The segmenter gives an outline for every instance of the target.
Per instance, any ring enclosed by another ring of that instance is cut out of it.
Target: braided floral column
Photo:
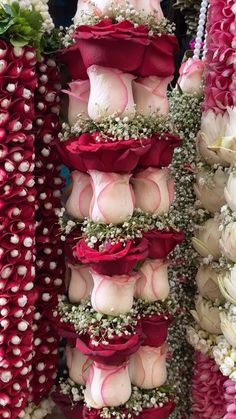
[[[170,26],[163,17],[159,3],[132,1],[117,6],[110,2],[97,2],[95,9],[89,2],[79,2],[75,22],[77,26],[71,40],[71,45],[62,51],[61,58],[66,64],[73,80],[69,85],[68,123],[64,124],[58,149],[64,163],[71,169],[72,185],[65,193],[65,209],[58,214],[63,233],[68,272],[66,279],[68,296],[61,299],[54,320],[63,336],[68,337],[67,356],[69,379],[61,384],[62,396],[57,392],[54,399],[58,401],[68,417],[80,417],[83,408],[83,417],[114,417],[121,418],[137,416],[141,418],[166,418],[174,408],[173,395],[163,387],[167,378],[166,363],[168,348],[166,343],[167,331],[172,315],[177,308],[169,295],[168,270],[169,260],[168,255],[183,238],[183,233],[174,226],[173,219],[168,217],[168,212],[174,197],[174,183],[167,167],[171,161],[174,148],[180,145],[180,139],[174,133],[168,118],[167,86],[174,71],[174,52],[176,48],[176,41]],[[68,405],[68,395],[73,398],[75,405],[72,412]]]
[[[198,137],[197,144],[200,156],[199,169],[196,181],[195,190],[198,200],[197,204],[206,211],[206,219],[205,223],[197,227],[193,241],[194,247],[201,257],[200,264],[196,278],[199,294],[196,303],[196,310],[192,313],[198,325],[189,330],[189,339],[195,348],[205,354],[209,354],[211,358],[206,357],[208,363],[214,358],[224,376],[229,376],[233,381],[235,364],[234,357],[234,340],[231,339],[234,326],[234,315],[235,309],[233,292],[234,252],[234,245],[232,241],[234,225],[232,183],[234,176],[234,169],[230,165],[234,166],[234,146],[235,125],[234,121],[235,109],[235,99],[233,79],[234,70],[233,53],[235,42],[235,31],[234,26],[235,14],[233,1],[225,1],[221,3],[216,0],[210,2],[207,30],[207,45],[205,75],[205,96],[201,127]],[[195,385],[193,380],[193,409],[195,417],[212,417],[213,410],[216,418],[223,418],[227,408],[228,413],[233,412],[234,406],[226,406],[221,400],[221,410],[217,413],[219,397],[215,395],[204,404],[196,396]],[[221,382],[220,399],[222,399],[226,388],[225,399],[229,398],[227,394],[228,383],[223,386],[225,379],[218,371],[218,386]],[[214,394],[216,387],[213,380],[209,380],[208,391]]]

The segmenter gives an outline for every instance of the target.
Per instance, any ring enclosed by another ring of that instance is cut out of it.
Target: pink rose
[[[169,105],[167,95],[167,88],[168,84],[172,79],[171,77],[163,78],[163,79],[153,76],[148,77],[136,79],[133,83],[133,89],[134,101],[136,105],[136,112],[147,116],[157,111],[166,116],[168,113]]]
[[[106,173],[93,170],[89,172],[92,180],[93,196],[90,208],[90,216],[93,221],[99,223],[104,222],[108,224],[112,223],[117,224],[121,223],[133,214],[134,206],[132,190],[129,181],[131,174]]]
[[[94,362],[90,370],[89,378],[87,382],[84,397],[85,395],[85,401],[88,406],[98,409],[108,406],[118,406],[123,404],[127,402],[130,397],[131,393],[131,384],[128,369],[128,364],[126,363],[116,366],[109,365],[105,365]]]
[[[138,274],[124,275],[120,275],[108,276],[99,274],[92,270],[92,274],[94,282],[94,286],[91,298],[91,302],[94,309],[99,312],[109,315],[115,316],[120,314],[124,314],[130,311],[132,307],[133,303],[133,298],[134,292],[135,282],[139,276]]]
[[[167,378],[166,359],[168,348],[169,347],[165,344],[157,348],[148,346],[141,346],[135,354],[131,355],[129,368],[131,381],[133,385],[137,386],[143,389],[153,389],[160,386],[164,384]]]
[[[78,114],[82,114],[83,116],[88,117],[88,103],[90,92],[90,84],[88,80],[79,80],[69,83],[70,90],[69,91],[65,90],[64,93],[67,93],[69,97],[68,118],[68,121],[71,126],[76,122]]]
[[[74,171],[71,173],[72,181],[73,186],[72,191],[67,201],[65,206],[68,214],[75,218],[82,219],[89,216],[89,210],[91,203],[93,193],[89,175],[83,173],[78,171]]]
[[[75,265],[68,264],[69,269],[70,267],[71,274],[68,291],[68,296],[71,303],[78,303],[82,300],[88,298],[86,297],[90,296],[93,288],[93,279],[88,266],[84,265],[79,265],[73,266]]]
[[[88,113],[91,119],[99,122],[104,116],[111,115],[115,113],[119,116],[133,118],[135,115],[135,109],[132,88],[132,81],[135,77],[133,75],[126,73],[114,68],[104,67],[94,65],[89,67],[87,71],[90,81],[90,95],[88,105]]]
[[[85,385],[89,375],[89,372],[92,362],[91,360],[76,348],[71,348],[71,347],[67,345],[66,350],[66,359],[67,367],[69,371],[69,376],[74,382],[78,384]]]
[[[168,263],[161,259],[151,260],[147,259],[141,267],[139,271],[141,275],[137,282],[135,295],[137,297],[150,302],[158,300],[165,300],[168,296],[170,290],[168,280],[168,273],[167,271]]]
[[[140,208],[141,210],[155,214],[162,214],[168,212],[171,204],[174,198],[174,181],[170,176],[168,168],[159,169],[150,167],[142,171],[136,173],[132,178],[132,182],[134,190],[135,200],[135,204],[136,208]]]
[[[196,93],[200,94],[202,91],[202,83],[203,71],[205,63],[204,60],[203,60],[196,58],[189,58],[187,61],[182,64],[179,71],[180,75],[179,80],[178,78],[178,83],[183,92],[188,93]]]

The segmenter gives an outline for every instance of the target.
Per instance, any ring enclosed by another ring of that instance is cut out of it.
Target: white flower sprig
[[[221,372],[224,376],[227,376],[234,381],[236,381],[236,349],[231,346],[227,341],[224,336],[220,336],[217,345],[213,347],[212,354],[217,365],[218,365]]]
[[[222,231],[223,231],[226,226],[230,223],[232,222],[236,222],[236,213],[231,210],[227,205],[224,205],[221,209],[220,214],[220,218],[219,216],[220,221],[219,230]]]
[[[81,401],[84,401],[84,394],[85,386],[75,383],[70,377],[66,378],[67,379],[60,378],[59,382],[60,386],[61,393],[69,397],[72,403],[72,406]]]
[[[174,219],[167,214],[159,215],[146,213],[138,209],[136,209],[131,217],[121,224],[116,225],[114,224],[96,223],[86,217],[84,221],[72,219],[70,217],[66,212],[65,208],[61,208],[57,213],[61,230],[63,237],[71,233],[76,228],[80,227],[83,235],[89,247],[93,248],[98,243],[102,244],[109,240],[113,244],[120,242],[124,242],[128,240],[132,240],[143,237],[143,233],[156,228],[167,231],[171,229],[179,231],[178,227],[174,223]]]
[[[20,413],[18,417],[21,419],[34,419],[43,418],[52,413],[52,411],[55,405],[55,404],[50,397],[49,399],[42,400],[37,406],[33,403],[29,403],[25,410],[21,412]]]
[[[170,132],[175,133],[174,128],[169,118],[164,117],[157,112],[148,116],[137,114],[134,119],[130,119],[128,116],[122,117],[115,113],[111,115],[106,115],[106,110],[104,110],[104,118],[99,122],[97,122],[80,114],[78,114],[76,123],[72,126],[66,123],[62,123],[62,133],[59,134],[59,138],[62,142],[67,140],[71,137],[85,133],[90,133],[99,132],[100,138],[98,136],[97,141],[102,138],[108,141],[126,140],[133,139],[137,140],[140,139],[145,139],[156,133],[161,134],[165,139],[165,133]]]
[[[212,356],[212,352],[213,348],[219,340],[219,336],[211,334],[199,328],[197,324],[193,325],[195,326],[189,326],[187,329],[187,339],[190,345],[197,351],[199,351],[204,354],[208,354],[208,355]]]

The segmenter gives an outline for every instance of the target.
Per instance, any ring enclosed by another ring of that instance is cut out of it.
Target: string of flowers
[[[38,294],[35,311],[33,328],[34,332],[34,348],[33,369],[34,373],[31,385],[33,390],[33,400],[36,406],[43,400],[47,398],[55,382],[57,373],[59,338],[52,327],[48,317],[57,304],[57,295],[63,291],[63,286],[65,271],[64,260],[60,257],[63,253],[63,246],[58,235],[58,227],[56,221],[55,209],[60,207],[61,188],[63,184],[63,180],[60,175],[60,162],[55,150],[55,143],[60,127],[59,119],[60,105],[59,96],[61,87],[59,70],[53,57],[42,55],[40,61],[37,65],[38,85],[35,94],[35,109],[36,165],[35,172],[37,191],[36,220],[36,279],[35,284]]]

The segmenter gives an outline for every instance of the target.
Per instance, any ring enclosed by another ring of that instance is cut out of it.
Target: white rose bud
[[[233,316],[226,312],[221,312],[220,315],[220,322],[221,330],[226,339],[228,343],[234,347],[236,347],[236,318]]]
[[[220,321],[219,309],[218,307],[214,307],[210,301],[206,300],[200,296],[197,298],[196,305],[195,303],[196,310],[191,310],[191,313],[193,316],[198,325],[204,330],[210,333],[215,334],[221,334]]]
[[[195,231],[195,235],[192,239],[192,244],[195,249],[203,258],[210,256],[215,260],[219,259],[221,255],[219,244],[220,235],[219,228],[219,222],[215,218],[211,218],[208,220]]]
[[[200,201],[202,205],[202,207],[213,213],[219,211],[221,207],[225,204],[224,192],[224,188],[226,184],[228,176],[221,168],[218,168],[212,176],[210,175],[210,171],[203,169],[200,170],[196,177],[196,183],[194,186],[194,190],[197,197]]]
[[[219,287],[222,294],[225,299],[231,303],[236,305],[236,265],[234,265],[233,269],[228,271],[223,274],[220,275],[218,279],[219,283]]]
[[[233,212],[236,212],[236,173],[234,172],[232,172],[229,176],[226,186],[224,189],[224,195],[227,203],[230,208]]]
[[[218,299],[222,298],[218,285],[218,272],[213,269],[209,267],[201,266],[198,270],[196,277],[196,281],[198,289],[202,297],[208,298],[213,301],[217,299]]]
[[[231,260],[231,261],[236,262],[236,222],[230,222],[224,229],[221,236],[220,241],[220,248],[224,256]]]

